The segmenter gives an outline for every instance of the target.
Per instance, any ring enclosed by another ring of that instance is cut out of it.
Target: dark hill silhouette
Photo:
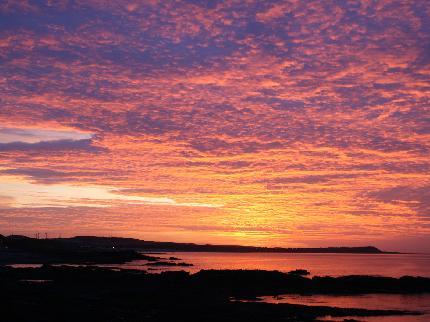
[[[102,247],[113,247],[130,248],[153,251],[172,251],[195,252],[257,252],[280,253],[363,253],[367,254],[378,253],[386,253],[373,246],[353,247],[335,247],[313,248],[294,248],[272,247],[259,247],[251,246],[229,245],[196,244],[192,243],[161,242],[141,240],[132,238],[110,237],[82,236],[77,236],[67,239],[63,239],[81,244]]]
[[[217,252],[244,253],[248,252],[273,253],[349,253],[372,254],[383,254],[384,252],[372,246],[360,247],[338,247],[316,248],[274,248],[232,245],[202,245],[190,243],[158,242],[141,240],[130,238],[108,237],[81,236],[66,238],[40,239],[17,235],[13,235],[6,237],[0,236],[0,264],[14,264],[37,263],[53,264],[58,263],[81,264],[117,264],[139,259],[150,261],[147,265],[154,266],[161,265],[165,262],[159,260],[163,259],[155,256],[151,253],[158,253],[174,251],[189,252]],[[169,263],[169,265],[181,266],[190,265],[186,263]]]
[[[387,253],[373,246],[351,247],[333,247],[311,248],[294,248],[272,247],[261,247],[233,245],[220,245],[166,242],[148,241],[131,238],[111,237],[83,236],[79,236],[68,238],[36,239],[24,236],[14,235],[6,237],[1,237],[2,243],[11,248],[23,248],[29,250],[46,250],[50,249],[67,250],[89,248],[128,249],[152,252],[174,251],[189,252],[255,252],[278,253],[351,253],[378,254]]]

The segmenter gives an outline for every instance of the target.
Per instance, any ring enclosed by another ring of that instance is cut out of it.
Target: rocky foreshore
[[[169,321],[246,322],[261,321],[315,321],[323,316],[348,317],[419,314],[421,312],[376,310],[285,304],[274,304],[248,300],[266,296],[286,294],[350,294],[383,293],[412,294],[430,292],[430,278],[404,276],[400,278],[379,277],[375,276],[309,277],[309,271],[299,269],[286,273],[275,271],[249,270],[202,270],[193,274],[183,271],[174,271],[151,274],[143,270],[122,269],[114,265],[110,268],[97,266],[104,264],[119,264],[137,260],[150,271],[159,266],[186,267],[193,264],[183,262],[178,258],[157,253],[147,253],[115,244],[90,245],[61,240],[39,240],[19,236],[15,237],[2,237],[0,251],[0,285],[1,321],[39,322],[62,321]],[[11,267],[10,264],[39,264],[38,267]]]
[[[58,266],[44,265],[39,268],[22,268],[0,267],[0,279],[2,311],[2,321],[218,321],[314,321],[320,317],[329,315],[334,317],[400,315],[420,314],[418,312],[356,309],[331,307],[235,301],[230,300],[287,293],[304,293],[308,294],[325,293],[344,293],[353,294],[373,292],[396,292],[407,293],[430,292],[430,279],[413,277],[391,278],[362,276],[330,277],[317,277],[309,278],[298,275],[273,271],[219,270],[202,271],[192,274],[183,271],[154,274],[133,270],[116,270],[85,266]]]

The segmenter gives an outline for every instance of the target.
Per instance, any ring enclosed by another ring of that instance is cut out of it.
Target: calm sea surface
[[[386,294],[371,294],[350,296],[318,295],[305,296],[288,294],[288,295],[273,297],[262,297],[263,301],[271,303],[280,303],[301,304],[313,306],[334,306],[348,308],[356,308],[398,310],[410,310],[423,312],[423,315],[399,316],[375,317],[356,317],[356,320],[370,322],[378,321],[385,322],[430,322],[430,294],[408,295]],[[343,321],[345,317],[339,318],[327,317],[327,320],[334,321]]]
[[[180,262],[192,263],[195,266],[189,267],[180,267],[168,268],[164,267],[156,268],[156,270],[184,270],[192,272],[196,272],[202,269],[248,269],[277,270],[285,272],[300,268],[309,270],[312,275],[317,275],[321,276],[326,275],[335,276],[361,274],[362,275],[380,275],[385,276],[398,277],[406,275],[430,277],[430,254],[293,254],[271,253],[224,253],[202,252],[176,252],[156,255],[165,258],[172,256],[180,258]],[[134,261],[120,266],[125,268],[147,269],[146,261]]]

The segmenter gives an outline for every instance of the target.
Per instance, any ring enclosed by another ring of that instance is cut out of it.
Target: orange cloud
[[[379,2],[292,1],[288,3],[234,2],[178,2],[136,1],[119,4],[107,1],[52,2],[48,4],[9,3],[1,6],[0,56],[2,60],[0,85],[0,179],[2,196],[19,196],[18,182],[25,200],[37,200],[37,194],[24,189],[23,185],[40,185],[40,191],[59,186],[97,187],[120,192],[122,200],[96,198],[89,193],[87,200],[69,201],[59,198],[39,209],[29,207],[13,208],[13,201],[0,202],[3,211],[0,220],[14,231],[29,232],[36,226],[59,234],[63,226],[70,226],[68,233],[78,232],[105,233],[162,239],[168,235],[184,241],[279,245],[324,245],[329,240],[344,244],[384,242],[404,235],[411,240],[429,233],[426,189],[430,181],[429,81],[428,28],[429,4],[415,1],[399,3],[387,0]],[[154,200],[173,200],[177,207],[167,204],[134,204],[143,198]],[[89,207],[96,201],[103,204],[103,210]],[[216,210],[197,205],[217,205]],[[39,140],[28,140],[37,131]],[[17,181],[16,186],[8,180],[12,175]]]

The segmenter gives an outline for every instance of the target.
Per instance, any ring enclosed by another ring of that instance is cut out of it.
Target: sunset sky
[[[79,235],[125,236],[150,240],[293,247],[374,245],[387,250],[430,251],[430,2],[422,0],[230,1],[205,0],[193,1],[113,1],[103,0],[9,1],[0,1],[0,233],[33,235],[37,232],[53,237]]]

